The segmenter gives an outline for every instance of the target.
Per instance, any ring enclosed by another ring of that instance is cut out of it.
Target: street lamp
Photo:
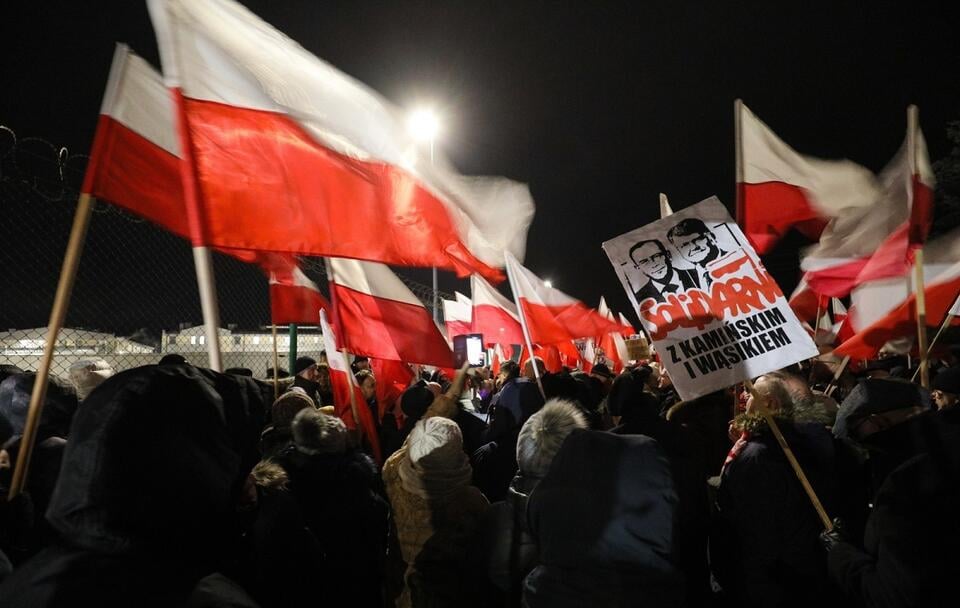
[[[553,286],[552,281],[548,279],[547,278],[544,282],[545,287],[550,288],[554,287]]]
[[[429,143],[431,167],[434,162],[434,145],[436,137],[440,129],[440,121],[435,112],[429,107],[416,109],[409,114],[407,122],[407,128],[412,137],[419,141]],[[435,265],[432,270],[433,296],[433,315],[435,323],[439,323],[439,303],[437,270]]]

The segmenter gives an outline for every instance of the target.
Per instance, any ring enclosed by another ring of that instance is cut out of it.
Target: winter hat
[[[410,418],[419,419],[423,415],[435,398],[435,394],[427,387],[426,383],[422,381],[418,382],[403,392],[400,398],[400,405],[404,415]]]
[[[296,359],[294,367],[294,375],[298,375],[305,370],[317,364],[314,358],[308,357],[300,357]]]
[[[82,400],[86,398],[93,389],[115,373],[108,363],[103,360],[91,361],[87,360],[78,362],[71,366],[69,372],[70,380],[76,389],[78,399]]]
[[[161,358],[158,364],[161,365],[174,365],[183,364],[187,362],[183,356],[179,354],[171,353],[173,354],[168,354]]]
[[[951,367],[940,371],[931,383],[931,389],[951,394],[960,395],[960,367]]]
[[[608,379],[612,379],[615,377],[607,365],[602,363],[593,366],[589,373],[594,375],[598,375],[604,377]]]
[[[304,392],[295,390],[292,390],[281,395],[273,404],[271,408],[271,419],[274,426],[277,427],[290,426],[295,417],[301,410],[308,409],[316,409],[313,399]]]
[[[402,461],[398,471],[403,488],[407,491],[428,499],[443,498],[461,487],[469,484],[472,476],[472,469],[463,448],[462,434],[457,424],[449,418],[435,416],[416,422],[407,439],[407,457]]]
[[[298,451],[308,455],[329,454],[340,454],[345,452],[347,443],[347,430],[342,420],[334,416],[330,416],[313,409],[304,409],[299,411],[293,420],[292,431],[294,442]]]
[[[931,408],[929,393],[923,391],[916,385],[900,380],[877,378],[870,378],[860,382],[843,401],[839,409],[833,429],[834,436],[843,439],[860,439],[891,424]],[[878,417],[899,410],[903,415],[885,422]],[[863,424],[872,419],[877,424]]]
[[[573,402],[557,399],[551,399],[525,422],[518,437],[517,448],[517,460],[521,473],[540,479],[545,476],[555,455],[566,438],[574,429],[586,429],[588,425],[583,415]]]

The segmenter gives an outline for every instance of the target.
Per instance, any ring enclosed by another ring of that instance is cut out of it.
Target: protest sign
[[[658,352],[681,398],[691,399],[818,355],[818,350],[790,308],[782,292],[725,208],[715,196],[670,216],[605,242],[603,247],[642,323]]]

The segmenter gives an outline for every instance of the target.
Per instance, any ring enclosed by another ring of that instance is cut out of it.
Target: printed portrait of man
[[[693,270],[677,269],[673,267],[671,254],[659,240],[652,239],[638,242],[629,249],[629,256],[635,267],[649,280],[635,292],[636,300],[639,304],[649,297],[658,302],[665,302],[667,294],[683,292],[698,285],[696,275]]]
[[[715,235],[702,220],[695,218],[685,218],[668,231],[667,238],[680,254],[683,259],[697,267],[695,272],[696,286],[703,290],[708,290],[713,280],[708,271],[708,265],[727,254],[718,245]]]

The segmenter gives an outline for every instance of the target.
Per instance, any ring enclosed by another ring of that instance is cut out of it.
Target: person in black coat
[[[544,478],[529,496],[527,510],[529,529],[538,546],[539,564],[524,580],[523,598],[525,605],[534,608],[639,606],[652,607],[681,606],[683,599],[682,582],[673,562],[673,532],[677,500],[667,460],[654,440],[643,436],[621,436],[601,431],[575,430],[567,436]]]
[[[808,606],[821,604],[837,595],[829,583],[818,540],[822,523],[773,434],[756,409],[761,405],[769,408],[785,438],[828,512],[833,511],[836,492],[834,484],[835,458],[833,438],[821,423],[800,421],[794,417],[794,406],[783,378],[770,373],[755,382],[756,394],[748,400],[746,413],[735,420],[735,425],[743,433],[732,449],[722,473],[717,498],[718,515],[710,540],[712,570],[727,598],[739,606]]]
[[[954,560],[960,541],[960,528],[953,524],[960,507],[960,413],[955,409],[931,411],[926,394],[909,383],[872,379],[857,386],[841,406],[837,434],[869,450],[872,469],[880,487],[871,501],[873,507],[867,520],[862,544],[848,535],[842,526],[835,532],[822,535],[828,551],[827,562],[831,577],[844,591],[847,602],[870,607],[928,606],[941,605],[955,594]]]
[[[21,566],[0,587],[0,604],[6,608],[66,606],[181,606],[199,579],[218,570],[232,554],[239,531],[235,512],[248,473],[258,459],[257,446],[264,410],[261,389],[252,379],[216,373],[186,365],[156,365],[127,370],[108,379],[86,399],[75,415],[60,474],[45,517],[61,538]]]

